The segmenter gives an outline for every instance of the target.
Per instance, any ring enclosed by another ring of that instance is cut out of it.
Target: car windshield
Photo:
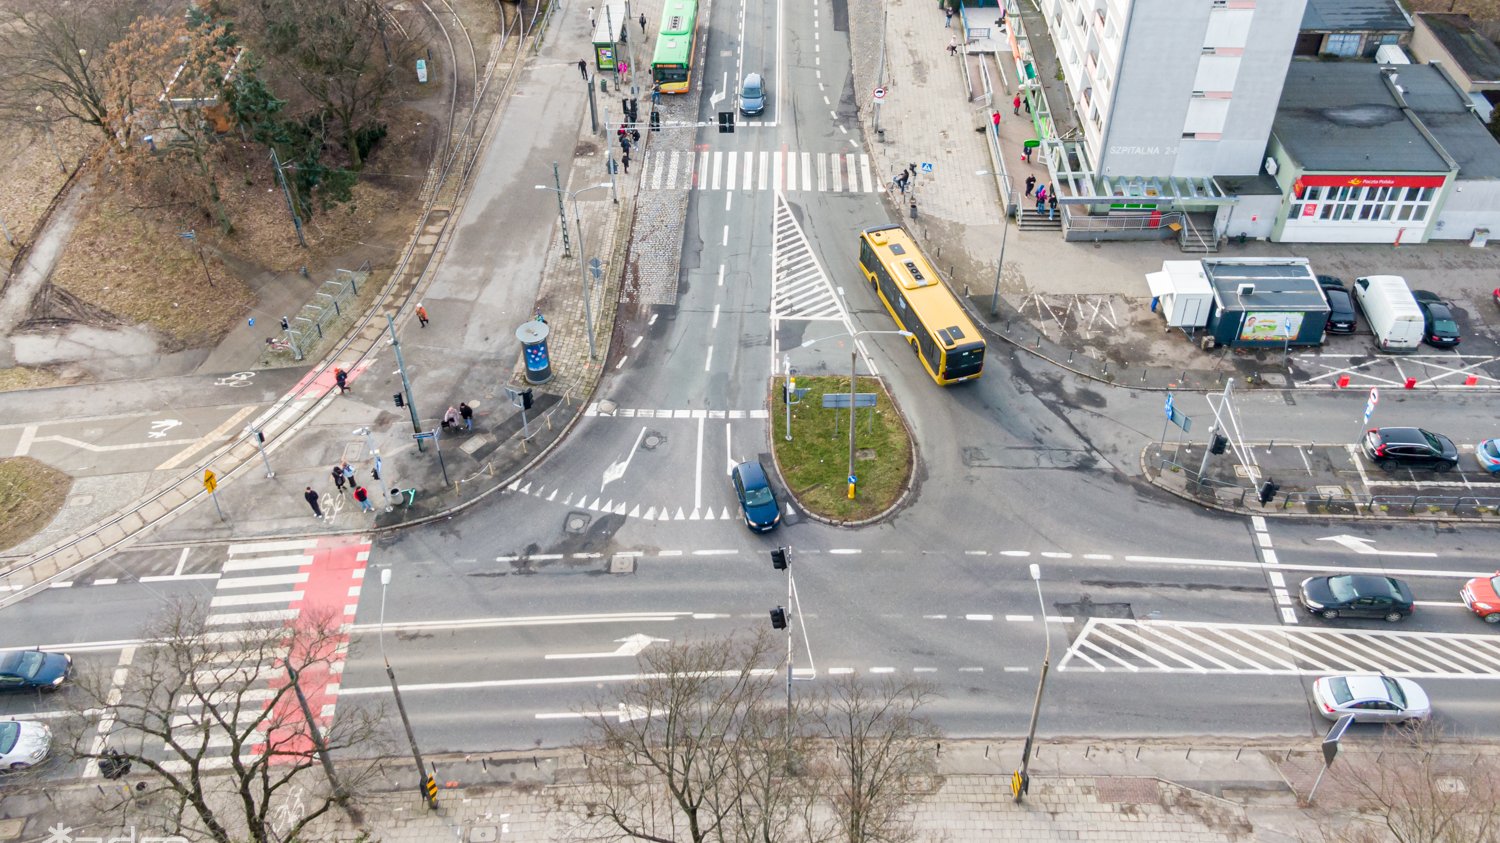
[[[34,650],[27,650],[14,652],[6,655],[0,662],[0,670],[12,675],[16,675],[29,679],[35,678],[45,662],[45,657],[42,652]]]
[[[1357,593],[1353,586],[1351,576],[1336,576],[1328,579],[1328,586],[1336,601],[1348,601],[1357,597]]]
[[[761,82],[757,79],[748,80],[744,83],[742,95],[746,97],[755,98],[760,97],[762,92],[761,87]]]
[[[20,733],[20,726],[18,722],[12,721],[0,722],[0,754],[8,753],[13,750],[18,740]]]
[[[1353,698],[1346,679],[1337,677],[1329,680],[1328,685],[1329,690],[1333,698],[1337,703],[1342,704],[1349,702]]]
[[[1440,440],[1432,433],[1425,431],[1420,432],[1433,452],[1440,454],[1445,450]]]
[[[1491,588],[1496,591],[1497,594],[1500,594],[1500,574],[1490,579]]]
[[[1481,444],[1480,448],[1486,455],[1495,458],[1500,458],[1500,443],[1495,440],[1488,440]]]
[[[1387,692],[1391,701],[1395,703],[1402,708],[1406,708],[1406,699],[1397,681],[1389,677],[1382,677]]]
[[[1433,322],[1433,329],[1435,333],[1446,334],[1458,334],[1458,329],[1457,323],[1453,320],[1449,319],[1435,318]]]
[[[769,488],[746,489],[745,494],[746,505],[752,507],[763,506],[774,502],[774,498]]]

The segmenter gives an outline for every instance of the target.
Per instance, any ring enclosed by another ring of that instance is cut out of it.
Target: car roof
[[[1426,438],[1418,427],[1384,427],[1377,430],[1383,440],[1389,442],[1418,443],[1426,444]]]
[[[1368,674],[1366,675],[1350,675],[1334,678],[1340,678],[1344,679],[1354,700],[1363,700],[1376,699],[1389,701],[1391,698],[1382,675]]]
[[[743,82],[744,86],[759,85],[762,83],[762,77],[760,73],[749,73],[744,77]]]
[[[736,466],[736,469],[739,473],[743,481],[747,486],[756,483],[763,484],[767,484],[767,477],[763,467],[758,461],[747,461]]]
[[[1395,590],[1394,579],[1376,575],[1350,575],[1349,579],[1351,584],[1359,594],[1388,594]]]

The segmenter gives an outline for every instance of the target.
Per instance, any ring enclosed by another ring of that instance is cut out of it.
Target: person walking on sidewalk
[[[951,23],[954,16],[954,12],[952,7],[945,7],[944,11],[945,13],[945,28],[951,27]]]
[[[992,124],[997,135],[1001,120],[1001,113],[997,110],[993,110],[992,117]]]
[[[341,368],[336,368],[334,373],[336,382],[341,395],[348,391],[347,380],[347,372]]]
[[[588,81],[588,76],[587,65],[586,60],[579,60],[576,65],[580,71],[583,80]]]
[[[354,490],[353,496],[364,512],[373,512],[373,506],[369,500],[369,496],[365,487],[361,486]]]
[[[658,105],[660,100],[660,94],[659,83],[653,82],[650,89],[652,104],[654,106]]]
[[[950,36],[950,42],[947,49],[950,56],[957,56],[958,45],[956,35]]]
[[[319,494],[309,486],[305,488],[304,498],[310,506],[315,517],[319,519],[323,518],[324,516],[319,504]]]
[[[1058,202],[1055,193],[1049,192],[1047,198],[1049,210],[1048,215],[1049,220],[1051,219],[1056,215]]]
[[[1046,186],[1038,187],[1036,194],[1036,209],[1039,214],[1045,212],[1045,206],[1047,193]]]
[[[420,327],[425,328],[428,324],[429,320],[427,312],[424,306],[420,302],[415,312],[420,323]]]
[[[341,495],[344,491],[345,483],[345,477],[342,470],[342,466],[337,464],[331,468],[331,475],[334,481],[337,490]]]
[[[356,483],[354,469],[347,461],[343,461],[341,465],[341,472],[345,480],[351,489],[355,487]]]
[[[1013,114],[1018,115],[1020,110],[1022,99],[1021,94],[1018,92],[1015,96],[1012,103],[1013,107]]]
[[[1030,196],[1034,193],[1036,186],[1036,179],[1034,175],[1028,175],[1025,182],[1025,195]]]
[[[588,10],[588,14],[590,22],[590,26],[591,30],[596,28],[596,19],[593,6],[590,6]]]
[[[450,406],[444,415],[442,421],[443,429],[456,428],[460,425],[460,417],[459,412],[456,407]]]
[[[639,17],[639,24],[643,35],[645,34],[647,25],[647,20],[646,16],[643,12]]]
[[[459,406],[459,411],[467,431],[472,432],[473,428],[473,409],[466,403],[461,402]]]
[[[625,174],[629,175],[630,157],[628,149],[622,154],[621,162]]]

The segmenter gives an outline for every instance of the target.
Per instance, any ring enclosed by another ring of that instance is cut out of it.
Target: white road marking
[[[539,677],[442,683],[401,684],[403,693],[510,687],[530,687],[554,685],[584,685],[611,682],[634,682],[649,679],[667,678],[660,674],[609,674],[607,675],[582,676]],[[365,695],[390,693],[390,686],[383,684],[369,687],[345,687],[340,689],[340,695]],[[758,668],[750,671],[752,676],[774,676],[782,673],[778,669]],[[720,671],[704,674],[710,677],[732,678],[740,675],[739,671]]]
[[[1374,540],[1362,538],[1346,534],[1318,538],[1318,541],[1324,541],[1333,542],[1362,555],[1375,555],[1434,558],[1439,554],[1434,552],[1414,551],[1396,551],[1376,550],[1373,546]]]
[[[694,507],[695,511],[701,508],[703,459],[704,429],[704,419],[700,418],[697,425],[696,450],[696,462],[694,482]]]

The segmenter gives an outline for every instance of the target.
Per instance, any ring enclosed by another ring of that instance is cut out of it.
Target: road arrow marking
[[[544,720],[599,718],[617,718],[619,723],[648,718],[654,714],[666,714],[665,710],[658,712],[652,712],[643,706],[630,706],[620,703],[614,712],[604,710],[584,712],[539,712],[534,715],[535,719]]]
[[[711,95],[710,100],[711,107],[716,108],[718,102],[726,98],[727,80],[727,70],[723,75],[722,87]]]
[[[628,637],[615,640],[622,646],[611,652],[562,654],[547,654],[543,657],[548,660],[562,660],[619,657],[623,656],[630,657],[637,655],[653,643],[665,642],[670,639],[656,638],[642,634],[634,634]]]
[[[1412,557],[1435,558],[1439,554],[1432,552],[1408,551],[1395,551],[1377,550],[1372,546],[1375,541],[1345,534],[1319,538],[1318,541],[1328,541],[1336,543],[1361,555],[1378,555]]]
[[[608,484],[623,477],[634,455],[638,450],[647,428],[643,426],[634,444],[624,460],[612,464],[602,473],[601,494]]]

